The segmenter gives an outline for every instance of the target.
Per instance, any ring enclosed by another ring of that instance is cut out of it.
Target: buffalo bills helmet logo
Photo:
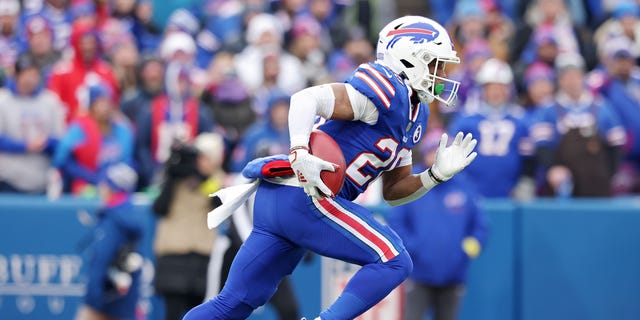
[[[439,31],[429,24],[427,23],[421,22],[407,25],[399,29],[395,29],[388,32],[386,36],[393,36],[392,40],[387,44],[387,49],[394,46],[397,41],[404,37],[411,37],[410,40],[416,44],[420,43],[431,42],[439,36]]]

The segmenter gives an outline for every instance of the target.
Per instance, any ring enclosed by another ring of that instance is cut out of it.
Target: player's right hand
[[[308,149],[304,148],[292,148],[289,154],[289,160],[292,168],[300,184],[308,195],[317,199],[321,199],[326,196],[334,196],[331,191],[322,180],[320,176],[321,171],[327,170],[328,171],[335,172],[335,165],[330,162],[321,159],[309,153]]]

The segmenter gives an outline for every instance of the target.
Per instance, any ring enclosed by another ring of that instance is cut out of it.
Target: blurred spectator
[[[512,39],[515,32],[515,27],[511,19],[505,14],[504,9],[498,0],[481,0],[480,3],[486,13],[486,17],[487,39],[494,51],[494,55],[499,58],[505,60],[509,60],[509,47],[508,45]]]
[[[162,30],[152,21],[153,11],[153,2],[149,0],[138,0],[135,5],[134,27],[133,31],[139,51],[143,56],[155,53],[160,43]]]
[[[523,59],[523,53],[526,57],[526,51],[536,51],[536,36],[538,32],[549,33],[555,39],[559,53],[577,53],[583,56],[586,62],[586,67],[593,68],[596,64],[595,46],[594,45],[591,31],[586,27],[574,23],[563,0],[538,0],[531,3],[526,14],[525,22],[519,25],[511,47],[512,48],[511,57],[512,61],[519,59]]]
[[[625,144],[626,138],[624,130],[617,115],[613,112],[607,102],[598,96],[594,96],[585,86],[584,75],[584,61],[574,53],[558,56],[556,68],[558,75],[558,90],[553,107],[540,109],[531,130],[531,134],[536,146],[536,158],[544,173],[549,189],[543,191],[544,195],[555,194],[560,196],[591,197],[603,197],[611,195],[611,178],[616,171],[621,157],[621,147]]]
[[[540,62],[536,62],[528,67],[524,74],[524,88],[526,89],[525,96],[525,106],[527,113],[527,119],[530,120],[537,111],[537,110],[552,106],[554,104],[555,84],[555,73],[553,69],[544,63]]]
[[[637,66],[633,55],[630,51],[629,41],[610,42],[606,52],[607,57],[605,61],[608,80],[602,88],[602,93],[610,101],[612,108],[620,118],[627,134],[627,143],[624,149],[627,171],[622,174],[617,174],[614,182],[616,186],[616,192],[622,193],[639,192],[640,183],[639,179],[640,161],[640,71]]]
[[[109,18],[101,25],[97,31],[100,44],[102,57],[108,61],[112,61],[115,50],[124,45],[132,45],[137,49],[131,28],[129,29],[128,21],[114,18]]]
[[[133,157],[133,133],[127,126],[115,118],[117,106],[114,102],[114,95],[109,86],[105,84],[98,84],[87,87],[89,107],[87,115],[78,117],[71,123],[69,128],[60,142],[54,154],[53,163],[55,167],[61,170],[65,177],[72,179],[71,186],[71,192],[77,195],[80,194],[93,195],[101,170],[107,166],[117,162],[132,163]]]
[[[121,104],[121,109],[124,114],[132,123],[136,124],[137,119],[142,110],[149,109],[152,100],[162,93],[164,86],[164,66],[161,60],[150,58],[142,61],[136,68],[135,74],[137,78],[135,92],[130,95],[125,95]]]
[[[482,86],[482,95],[478,109],[474,111],[467,109],[467,114],[462,114],[452,121],[448,129],[454,135],[459,131],[473,134],[478,141],[478,157],[465,171],[478,187],[479,192],[486,197],[507,197],[512,196],[518,183],[530,184],[530,193],[534,191],[532,181],[522,177],[527,175],[531,176],[533,172],[531,163],[524,167],[526,157],[533,155],[533,148],[529,140],[527,127],[522,108],[512,102],[513,95],[512,88],[513,76],[509,65],[497,59],[489,59],[482,66],[476,76],[477,83]],[[525,189],[525,185],[517,187]]]
[[[539,28],[532,36],[533,43],[531,48],[523,52],[519,60],[515,61],[514,66],[514,70],[516,78],[516,84],[521,86],[524,82],[524,76],[525,70],[534,64],[543,64],[550,68],[554,67],[555,60],[559,53],[559,48],[558,41],[551,28]]]
[[[365,31],[362,30],[365,26],[357,24],[353,25],[348,25],[345,18],[347,14],[345,9],[349,6],[354,4],[352,0],[309,0],[307,3],[307,9],[304,15],[307,15],[313,18],[321,25],[320,38],[321,49],[325,52],[330,52],[332,49],[343,46],[345,42],[354,30]]]
[[[116,79],[110,66],[100,58],[101,51],[97,33],[95,28],[91,25],[80,23],[74,25],[73,33],[71,42],[74,50],[74,57],[69,61],[64,61],[54,67],[48,85],[50,89],[58,95],[67,108],[67,122],[71,121],[77,117],[86,114],[88,107],[88,87],[100,82],[106,83],[108,87],[114,102],[119,100],[119,93]]]
[[[299,16],[293,22],[291,33],[291,41],[288,50],[291,54],[299,60],[302,65],[302,69],[306,85],[313,85],[320,84],[328,80],[327,71],[325,67],[326,59],[325,54],[321,48],[321,26],[314,18],[306,16]]]
[[[236,55],[234,64],[239,78],[253,94],[262,84],[264,78],[262,73],[264,69],[263,64],[264,58],[268,55],[277,54],[280,72],[277,79],[277,84],[279,88],[289,94],[291,94],[303,88],[306,82],[302,66],[298,59],[297,59],[282,49],[283,41],[283,30],[278,19],[272,15],[266,14],[258,14],[252,18],[249,22],[246,34],[246,39],[248,44],[243,51]]]
[[[7,78],[13,76],[13,68],[16,61],[19,49],[18,16],[20,12],[20,4],[18,0],[0,0],[0,52],[3,52],[0,56],[0,78]]]
[[[307,0],[271,0],[271,11],[278,20],[283,32],[285,33],[291,30],[294,20],[296,16],[303,13],[307,7]]]
[[[126,164],[118,163],[105,168],[98,181],[98,188],[102,207],[96,215],[98,220],[89,249],[87,265],[88,281],[83,303],[76,316],[76,320],[129,319],[136,318],[136,309],[140,293],[139,289],[141,269],[144,260],[138,250],[138,244],[143,236],[143,219],[142,212],[134,210],[131,200],[131,196],[136,184],[136,175],[134,170]]]
[[[482,65],[489,59],[493,57],[489,44],[484,39],[476,39],[466,44],[462,52],[461,65],[451,72],[450,78],[460,82],[457,105],[465,108],[468,106],[472,109],[479,104],[481,88],[476,82],[476,76]],[[443,113],[448,114],[463,111],[442,106]]]
[[[81,0],[71,0],[71,2],[69,10],[72,12],[73,24],[81,23],[84,24],[90,24],[96,26],[96,28],[101,29],[103,25],[109,18],[109,11],[108,7],[109,3],[107,1]]]
[[[65,50],[69,47],[72,30],[73,17],[69,7],[70,0],[44,0],[44,3],[39,12],[33,12],[42,15],[45,19],[51,23],[53,31],[54,41],[54,49],[61,52],[65,53]]]
[[[191,143],[198,133],[212,130],[213,122],[208,109],[201,107],[198,98],[194,96],[189,70],[179,62],[172,62],[167,67],[165,74],[165,92],[152,100],[149,109],[141,109],[137,119],[136,156],[142,186],[147,186],[154,182],[164,162],[169,158],[171,147],[177,143]]]
[[[196,59],[197,49],[196,44],[192,36],[185,32],[175,30],[177,31],[167,32],[161,43],[159,50],[159,54],[165,65],[174,64],[180,65],[184,68],[188,75],[190,85],[194,90],[193,94],[199,95],[206,85],[206,72],[198,68],[196,64]]]
[[[214,55],[222,50],[226,51],[237,52],[241,51],[243,44],[243,28],[245,11],[249,12],[258,9],[240,0],[204,0],[202,5],[198,7],[201,11],[204,28],[196,35],[196,41],[198,48],[197,62],[200,68],[206,68],[209,64]]]
[[[174,147],[166,166],[164,181],[161,192],[152,207],[153,211],[159,218],[156,228],[154,250],[157,260],[156,264],[155,289],[164,299],[166,310],[165,319],[169,320],[180,319],[191,308],[199,304],[204,300],[207,283],[207,272],[210,254],[216,237],[216,231],[208,230],[206,220],[207,214],[212,208],[211,199],[208,195],[221,187],[221,181],[217,180],[215,188],[203,188],[210,176],[220,173],[224,149],[221,137],[214,135],[204,139],[196,138],[196,147],[184,145]]]
[[[332,52],[328,58],[327,66],[329,74],[330,81],[341,82],[345,81],[350,75],[353,69],[357,68],[360,64],[375,61],[373,46],[364,36],[358,32],[352,32],[346,39],[342,47]]]
[[[16,74],[15,82],[10,82],[7,89],[0,89],[0,145],[0,192],[7,192],[44,193],[47,183],[47,172],[50,166],[50,158],[57,144],[58,140],[64,133],[64,110],[57,96],[42,87],[41,75],[34,61],[28,56],[20,56],[15,66]]]
[[[52,27],[46,19],[41,15],[34,15],[26,19],[24,30],[26,34],[27,46],[25,54],[29,56],[37,67],[45,80],[48,78],[54,65],[61,57],[61,52],[56,50],[53,46],[53,31]]]
[[[290,97],[282,92],[274,91],[269,98],[267,113],[265,119],[261,122],[255,124],[248,129],[241,140],[235,148],[232,156],[233,160],[232,167],[232,172],[240,172],[248,162],[256,158],[279,154],[287,154],[289,147],[288,116]]]
[[[464,285],[469,261],[476,258],[487,240],[488,230],[485,214],[477,205],[478,195],[474,184],[463,172],[447,182],[431,190],[421,198],[408,204],[392,208],[387,217],[388,223],[398,233],[412,258],[414,266],[413,271],[405,287],[404,320],[422,320],[427,313],[434,313],[433,320],[456,320],[465,289]],[[419,146],[423,158],[413,169],[430,167],[434,162],[438,144],[442,132],[436,129],[429,132]]]
[[[613,12],[613,16],[599,27],[595,33],[594,37],[599,53],[603,54],[612,40],[621,37],[627,39],[631,44],[628,50],[635,59],[640,59],[640,21],[638,18],[640,15],[640,8],[636,2],[631,0],[623,0],[619,1]]]
[[[256,112],[254,112],[254,99],[249,93],[245,86],[237,77],[233,63],[234,59],[232,54],[227,52],[220,52],[214,59],[209,68],[208,75],[209,79],[207,88],[202,94],[201,99],[212,111],[216,120],[216,129],[224,135],[227,149],[232,150],[249,126],[253,125],[256,120]],[[277,77],[277,66],[274,71],[269,69],[274,64],[266,63],[264,65],[265,70],[264,77]],[[275,83],[275,81],[265,81],[265,88],[256,93],[257,96],[267,95],[266,89],[267,83]],[[225,159],[225,168],[230,169],[230,152]],[[266,107],[260,109],[264,115]]]
[[[261,86],[253,92],[253,102],[252,107],[256,114],[258,119],[263,119],[268,116],[267,113],[267,104],[272,92],[279,91],[278,82],[280,71],[279,50],[274,50],[271,54],[267,53],[264,55],[262,67],[263,67],[263,80]]]
[[[73,23],[84,23],[93,25],[97,27],[101,27],[98,21],[97,7],[98,1],[86,0],[71,0],[70,5],[68,9],[71,13]]]
[[[118,21],[122,24],[124,29],[131,34],[134,30],[135,18],[136,0],[114,0],[110,1],[111,7],[111,18]]]
[[[200,25],[198,19],[193,13],[188,10],[183,8],[179,8],[172,12],[168,20],[167,24],[165,28],[165,34],[169,34],[173,32],[182,32],[187,34],[192,37],[196,35],[200,29]]]
[[[453,18],[449,23],[453,33],[456,43],[464,47],[465,44],[478,39],[486,39],[487,34],[486,13],[477,1],[467,0],[464,0],[455,2],[455,10]]]
[[[139,76],[135,73],[138,71],[137,67],[139,59],[138,49],[133,41],[123,41],[111,49],[110,61],[122,96],[121,100],[125,100],[136,94],[137,90]]]

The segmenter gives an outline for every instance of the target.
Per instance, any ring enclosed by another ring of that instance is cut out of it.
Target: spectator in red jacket
[[[94,25],[84,23],[74,24],[71,39],[71,43],[74,51],[74,55],[72,59],[57,65],[52,72],[48,87],[58,95],[67,108],[67,122],[69,122],[78,116],[86,113],[88,108],[88,93],[87,88],[91,85],[100,82],[106,83],[114,94],[113,97],[114,101],[119,101],[119,93],[116,79],[108,63],[104,61],[100,58],[100,45]]]

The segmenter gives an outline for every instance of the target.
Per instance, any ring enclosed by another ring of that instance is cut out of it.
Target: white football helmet
[[[461,63],[448,33],[445,28],[435,21],[421,16],[405,16],[392,21],[383,28],[380,33],[376,51],[377,57],[377,62],[388,67],[397,74],[406,79],[412,89],[416,90],[422,103],[431,103],[434,99],[451,106],[455,101],[460,83],[456,81],[437,75],[439,69],[444,70],[446,63]],[[428,68],[430,63],[434,63],[432,71]]]

